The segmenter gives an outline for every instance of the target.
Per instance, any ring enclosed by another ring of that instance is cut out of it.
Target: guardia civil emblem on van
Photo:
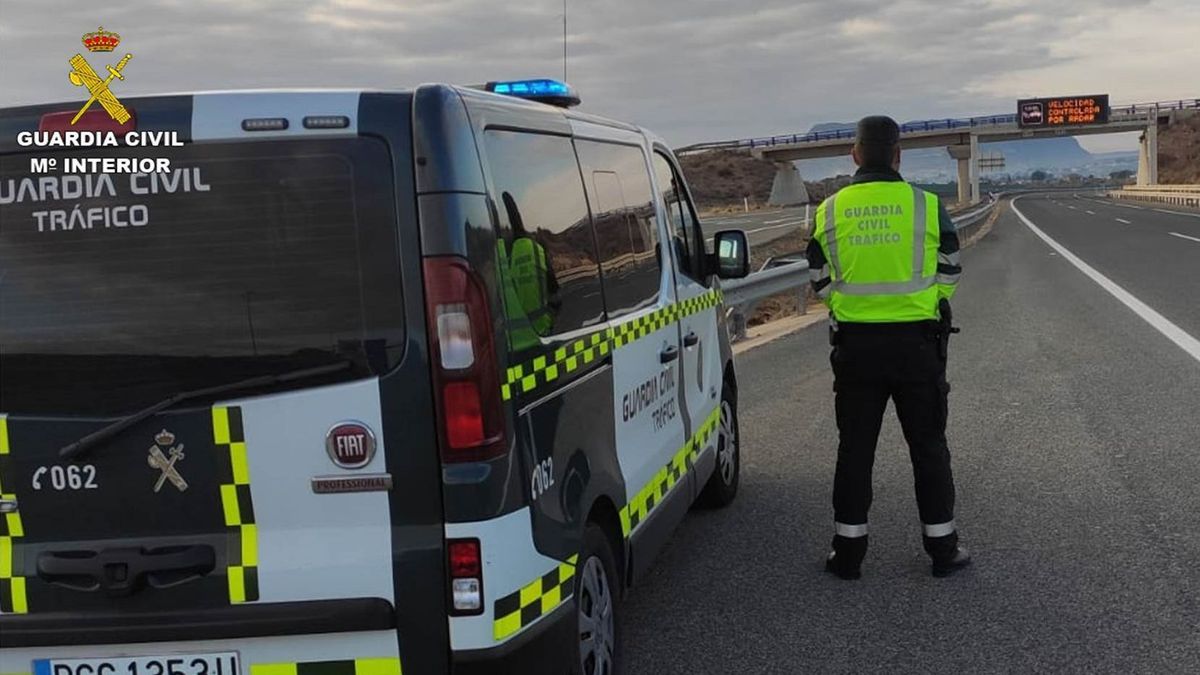
[[[161,472],[153,489],[156,494],[161,490],[165,482],[169,481],[181,492],[187,490],[188,484],[176,468],[176,464],[185,458],[184,449],[184,444],[175,445],[176,435],[164,429],[155,436],[155,444],[150,447],[147,461],[149,466]]]
[[[112,119],[119,124],[124,124],[132,117],[128,110],[112,92],[110,86],[114,78],[124,81],[125,77],[122,72],[133,55],[128,53],[114,65],[106,65],[108,76],[102,79],[83,56],[78,53],[69,59],[71,70],[68,75],[72,84],[86,88],[91,96],[71,121],[73,126],[95,102],[99,102]],[[97,31],[83,34],[81,41],[90,52],[106,54],[112,52],[121,41],[121,36],[115,32],[107,31],[101,26]]]

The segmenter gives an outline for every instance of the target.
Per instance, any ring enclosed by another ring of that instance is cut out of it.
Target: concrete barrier
[[[1120,200],[1165,204],[1194,207],[1200,208],[1200,185],[1154,185],[1152,186],[1128,186],[1119,190],[1114,190],[1107,193],[1109,197]]]

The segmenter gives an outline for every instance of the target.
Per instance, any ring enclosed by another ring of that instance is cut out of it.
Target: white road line
[[[1174,232],[1169,232],[1170,235],[1181,238],[1189,240],[1196,242],[1200,242],[1200,238],[1198,238],[1178,233]]]
[[[1140,317],[1198,361],[1200,361],[1200,341],[1195,338],[1083,261],[1041,230],[1018,209],[1017,204],[1021,197],[1016,197],[1011,204],[1012,210],[1025,225],[1065,259],[1094,281],[1110,294],[1132,310]]]
[[[1132,224],[1131,221],[1120,218],[1116,218],[1117,221],[1126,224]]]
[[[1095,211],[1088,210],[1084,211],[1088,214],[1092,215],[1096,215]]]
[[[1072,210],[1077,210],[1076,206],[1068,205],[1067,209],[1068,208]]]
[[[1156,208],[1152,210],[1162,213],[1186,216],[1200,218],[1200,214],[1191,213],[1168,210]]]
[[[749,235],[760,232],[779,229],[795,227],[804,223],[804,219],[796,220],[784,222],[782,224],[746,230],[747,235]]]

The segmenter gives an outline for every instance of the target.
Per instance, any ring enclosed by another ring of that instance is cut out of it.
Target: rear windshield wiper
[[[271,386],[336,373],[350,368],[356,364],[353,360],[347,359],[339,363],[271,375],[260,376],[222,385],[178,393],[153,405],[120,419],[65,446],[59,450],[59,457],[66,459],[77,459],[96,446],[115,437],[127,429],[147,419],[160,412],[187,400],[200,399],[227,392]]]

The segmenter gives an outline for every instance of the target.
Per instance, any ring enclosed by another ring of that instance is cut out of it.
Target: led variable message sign
[[[1018,101],[1017,119],[1019,128],[1058,127],[1107,123],[1109,114],[1109,95],[1023,99]]]

